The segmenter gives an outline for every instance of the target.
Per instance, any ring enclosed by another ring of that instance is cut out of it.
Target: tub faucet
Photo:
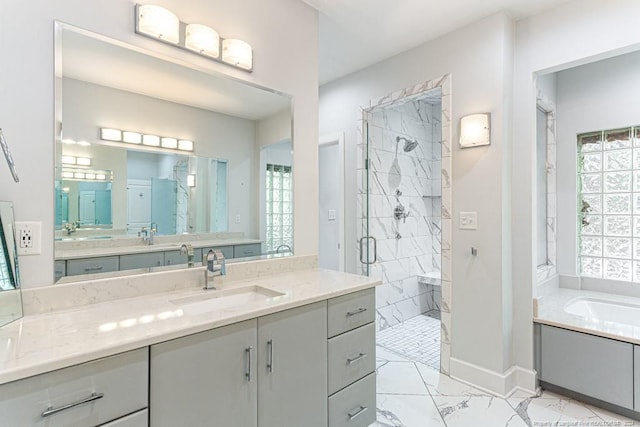
[[[183,254],[187,255],[188,267],[193,267],[194,265],[194,250],[192,245],[187,243],[188,244],[182,244],[180,251],[182,255]]]
[[[291,253],[293,252],[291,247],[289,245],[285,244],[280,244],[276,249],[276,253],[280,253],[281,248],[282,249],[286,249],[287,250],[282,252],[284,253]]]
[[[216,289],[214,285],[213,278],[216,276],[221,276],[226,275],[226,265],[223,253],[219,250],[209,250],[207,254],[203,256],[202,264],[206,267],[204,272],[205,278],[205,285],[203,289],[207,290],[212,289]]]

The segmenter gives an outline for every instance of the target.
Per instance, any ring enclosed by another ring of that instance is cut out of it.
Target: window
[[[616,280],[640,282],[640,128],[628,128],[616,130],[583,134],[578,136],[579,172],[578,182],[579,268],[581,275]]]
[[[293,239],[292,184],[292,179],[291,166],[268,164],[266,166],[266,252],[274,252],[282,245],[288,245],[291,249],[293,246]]]

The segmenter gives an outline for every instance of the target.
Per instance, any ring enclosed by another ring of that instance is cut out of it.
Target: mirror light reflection
[[[196,262],[208,248],[225,247],[225,257],[232,258],[278,253],[292,253],[293,235],[291,97],[214,74],[197,70],[66,24],[57,23],[56,108],[57,131],[56,135],[55,226],[56,278],[151,267],[187,266],[187,256],[175,255],[182,243],[194,245]],[[156,254],[154,261],[140,264],[140,252]],[[97,263],[96,253],[111,258],[108,264]],[[180,146],[180,142],[191,142],[189,149]],[[128,255],[138,255],[134,262]]]

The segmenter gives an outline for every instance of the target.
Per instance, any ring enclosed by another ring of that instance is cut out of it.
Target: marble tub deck
[[[574,426],[585,427],[608,426],[614,427],[640,426],[639,422],[563,396],[545,391],[541,396],[532,396],[519,391],[507,399],[496,397],[457,381],[420,362],[415,362],[389,351],[381,347],[377,347],[377,421],[371,426],[380,427],[439,427],[527,427],[546,426],[565,427]]]

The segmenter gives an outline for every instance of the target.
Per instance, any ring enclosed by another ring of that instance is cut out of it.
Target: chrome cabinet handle
[[[368,407],[364,406],[361,405],[355,412],[351,411],[353,412],[348,413],[349,421],[350,421],[356,418],[368,410]]]
[[[268,349],[268,353],[267,368],[270,373],[273,372],[273,340],[269,340],[267,343]]]
[[[347,360],[347,364],[349,364],[349,365],[359,361],[367,357],[367,354],[365,353],[359,353],[359,355],[353,358],[348,358]]]
[[[104,397],[104,393],[99,393],[93,392],[90,396],[77,402],[69,404],[56,408],[50,406],[40,415],[43,417],[47,417],[68,409],[100,399]]]
[[[252,381],[252,352],[253,348],[254,347],[250,346],[245,350],[247,357],[247,369],[245,375],[247,379],[248,383]]]
[[[346,317],[350,317],[363,313],[367,311],[367,308],[360,308],[355,311],[349,312],[346,313]]]
[[[100,266],[96,267],[85,267],[84,271],[99,271],[103,269],[103,266]]]

